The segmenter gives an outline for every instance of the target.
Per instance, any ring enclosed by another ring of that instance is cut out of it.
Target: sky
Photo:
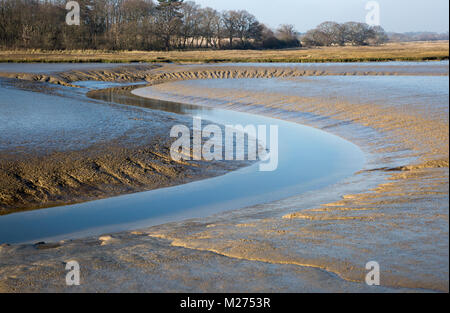
[[[345,22],[349,21],[366,22],[366,15],[370,12],[365,9],[368,0],[193,0],[198,4],[211,7],[217,10],[231,10],[244,9],[256,16],[259,21],[275,29],[279,24],[293,24],[299,32],[305,32],[324,21]],[[378,0],[380,11],[380,24],[387,32],[399,32],[420,31],[445,32],[449,31],[449,0]]]

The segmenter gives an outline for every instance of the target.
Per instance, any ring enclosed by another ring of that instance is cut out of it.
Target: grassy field
[[[445,60],[449,58],[449,41],[444,41],[432,42],[391,43],[379,46],[355,47],[335,47],[305,48],[290,50],[257,50],[181,51],[162,52],[148,51],[98,51],[94,50],[76,51],[10,50],[0,50],[0,62],[44,62],[48,63],[59,62],[94,62],[117,63],[140,62],[172,62],[187,63],[246,62],[353,62],[376,61],[410,61]]]

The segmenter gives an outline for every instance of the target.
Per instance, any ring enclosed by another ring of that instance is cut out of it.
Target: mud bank
[[[124,66],[119,65],[113,68],[101,68],[96,69],[94,65],[91,70],[69,70],[61,72],[38,73],[26,72],[0,72],[0,77],[11,78],[22,80],[38,82],[44,82],[71,87],[78,87],[70,83],[77,81],[99,80],[104,81],[134,82],[136,81],[145,80],[149,72],[156,68],[161,67],[158,65],[146,65]]]
[[[145,191],[187,183],[196,180],[222,175],[231,170],[239,168],[239,165],[234,165],[217,162],[174,162],[170,156],[170,143],[165,136],[142,139],[141,144],[132,147],[126,139],[121,142],[112,142],[105,144],[99,144],[91,148],[69,152],[57,152],[44,156],[27,155],[19,158],[6,154],[0,154],[0,215],[22,211],[83,202],[101,199],[108,197]],[[171,132],[169,127],[166,132]]]
[[[389,103],[389,94],[383,104],[353,102],[342,96],[308,98],[291,94],[278,93],[272,90],[256,91],[242,87],[232,89],[215,87],[211,82],[208,87],[194,82],[176,82],[153,86],[150,92],[155,98],[191,103],[204,103],[212,106],[272,116],[313,126],[339,135],[356,143],[371,155],[371,162],[346,186],[334,187],[342,192],[335,201],[326,202],[328,197],[322,194],[329,191],[319,191],[313,195],[294,198],[257,208],[269,211],[264,219],[252,218],[241,220],[237,223],[213,223],[215,227],[205,227],[193,230],[187,225],[181,225],[176,229],[164,227],[150,231],[150,236],[170,240],[174,246],[213,252],[234,258],[280,264],[294,264],[325,269],[332,272],[349,281],[363,281],[365,263],[370,259],[376,260],[385,266],[383,286],[419,288],[444,291],[448,290],[448,114],[444,102],[439,106],[429,105],[425,102],[419,107]]]
[[[141,74],[153,87],[153,95],[160,99],[207,105],[271,116],[313,126],[337,134],[358,144],[371,157],[365,169],[342,183],[288,199],[204,218],[162,225],[137,232],[51,244],[3,246],[0,251],[0,291],[147,291],[308,292],[372,292],[449,292],[448,274],[448,112],[439,107],[428,107],[424,110],[387,103],[383,105],[354,103],[340,99],[314,99],[293,95],[280,94],[275,91],[227,90],[223,88],[196,88],[178,81],[201,78],[239,78],[274,77],[288,79],[308,75],[448,75],[448,64],[431,73],[423,69],[404,69],[397,67],[380,71],[355,65],[344,69],[336,67],[299,69],[276,67],[206,67],[202,66],[180,67],[170,65]],[[82,285],[75,290],[64,286],[64,262],[74,259],[82,263]],[[364,284],[365,264],[374,260],[381,264],[381,287],[369,287]]]
[[[0,246],[0,292],[68,292],[150,292],[154,293],[177,292],[234,292],[238,293],[255,292],[395,292],[414,292],[414,290],[379,287],[375,289],[362,284],[344,281],[335,275],[323,270],[288,264],[278,264],[228,257],[218,253],[174,246],[167,240],[149,237],[144,231],[103,237],[102,240],[95,238],[50,244],[40,244],[24,246]],[[64,278],[67,273],[64,269],[65,264],[75,258],[81,265],[81,286],[67,287]],[[191,222],[191,228],[208,226]]]
[[[244,162],[206,162],[202,161],[174,162],[170,156],[170,147],[174,139],[168,136],[173,125],[190,125],[193,120],[179,115],[156,111],[130,111],[126,108],[114,107],[114,116],[107,110],[96,111],[90,114],[99,115],[97,120],[92,121],[94,129],[88,130],[87,120],[79,121],[82,132],[58,129],[50,133],[34,130],[22,133],[23,140],[18,140],[18,129],[12,137],[0,139],[0,144],[7,145],[0,152],[0,215],[29,210],[83,202],[182,184],[196,180],[223,175],[229,171],[248,165]],[[62,107],[67,101],[70,105],[80,103],[89,103],[85,106],[102,106],[101,102],[95,102],[83,95],[71,92],[47,85],[11,80],[8,85],[29,92],[55,96],[56,106]],[[57,117],[49,119],[49,123],[58,124]],[[112,129],[108,126],[104,128],[104,123],[113,125]],[[43,96],[42,101],[50,100]],[[66,113],[73,114],[74,110]]]

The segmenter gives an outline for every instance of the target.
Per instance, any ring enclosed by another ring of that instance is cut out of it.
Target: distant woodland
[[[214,49],[276,49],[307,46],[379,45],[389,40],[388,34],[380,27],[371,27],[364,23],[350,22],[342,24],[331,22],[326,22],[304,34],[299,34],[292,25],[281,25],[276,29],[271,29],[262,23],[252,14],[244,10],[232,10],[220,12],[212,8],[204,8],[192,1],[170,0],[78,0],[80,11],[80,25],[67,25],[66,20],[67,11],[66,6],[67,1],[59,0],[0,0],[0,49],[31,49],[64,50],[96,49],[109,50],[165,50]]]

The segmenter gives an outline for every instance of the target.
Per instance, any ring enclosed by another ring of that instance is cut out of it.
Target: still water
[[[60,72],[72,70],[83,70],[104,69],[108,69],[125,66],[132,65],[138,65],[138,63],[29,63],[25,64],[19,63],[0,63],[0,72],[27,73],[40,73],[38,74]]]
[[[182,219],[205,216],[228,210],[234,210],[253,205],[270,202],[320,188],[341,181],[363,167],[365,160],[364,154],[357,146],[341,138],[319,130],[297,124],[250,114],[198,106],[147,100],[132,97],[127,100],[129,105],[134,102],[138,105],[194,116],[220,124],[235,125],[277,125],[279,129],[279,166],[275,172],[260,172],[258,164],[218,177],[174,187],[62,207],[13,214],[0,217],[0,242],[14,243],[61,240],[141,228]],[[137,96],[152,97],[152,88],[136,89]],[[109,102],[124,102],[121,96],[110,95]],[[85,84],[86,87],[95,88],[95,83]],[[99,105],[95,110],[104,110]],[[38,102],[35,107],[40,108]]]
[[[30,150],[44,152],[73,150],[85,148],[97,143],[113,140],[143,123],[139,120],[142,116],[140,111],[130,107],[91,101],[83,95],[79,95],[75,89],[68,88],[60,95],[55,95],[17,89],[6,80],[0,79],[0,151],[18,152]]]

